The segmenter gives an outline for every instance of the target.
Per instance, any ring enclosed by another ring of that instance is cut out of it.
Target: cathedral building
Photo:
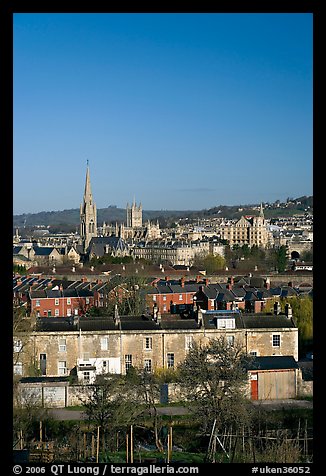
[[[158,221],[152,224],[148,219],[147,223],[143,224],[142,209],[141,203],[137,205],[134,198],[132,205],[127,204],[126,211],[126,226],[124,223],[113,225],[106,225],[104,222],[102,227],[98,231],[97,224],[97,211],[91,189],[90,174],[88,162],[87,163],[85,187],[83,201],[80,207],[80,236],[82,248],[84,254],[91,253],[98,256],[111,252],[114,255],[123,256],[129,253],[125,241],[134,242],[152,240],[160,237],[160,230]],[[111,239],[116,237],[116,241]]]

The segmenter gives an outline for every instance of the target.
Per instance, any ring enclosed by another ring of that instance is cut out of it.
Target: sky
[[[309,13],[98,13],[15,13],[14,18],[13,81],[13,212],[18,214],[79,208],[83,198],[87,159],[89,163],[93,196],[98,209],[114,205],[123,208],[135,198],[137,203],[141,202],[144,210],[199,210],[221,205],[240,205],[281,200],[313,194],[313,16]]]

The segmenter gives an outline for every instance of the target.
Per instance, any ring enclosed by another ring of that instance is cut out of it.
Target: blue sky
[[[78,208],[82,200],[87,158],[89,162],[93,195],[98,208],[114,205],[122,208],[135,197],[145,210],[198,210],[215,206],[267,202],[312,194],[313,147],[312,106],[312,14],[292,13],[271,14],[167,13],[33,14],[14,14],[14,155],[13,160],[14,214]]]

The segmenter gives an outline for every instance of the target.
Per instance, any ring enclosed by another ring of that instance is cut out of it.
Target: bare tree
[[[159,451],[163,451],[164,447],[159,436],[162,425],[162,420],[158,412],[158,404],[160,400],[161,381],[160,377],[144,369],[139,369],[132,367],[126,375],[126,381],[130,387],[131,390],[140,404],[145,406],[146,411],[151,415],[153,423],[153,427],[156,447]]]
[[[130,392],[130,388],[126,384],[123,376],[115,374],[108,374],[106,375],[98,375],[94,383],[88,387],[88,391],[86,397],[81,399],[85,412],[89,419],[101,428],[103,446],[104,448],[106,436],[113,441],[116,431],[127,427],[132,424],[141,411],[138,406],[133,396]]]
[[[189,352],[185,360],[179,367],[180,375],[179,379],[186,403],[190,406],[195,416],[200,421],[202,429],[206,434],[210,432],[214,422],[217,429],[233,426],[243,425],[248,417],[248,407],[244,387],[247,380],[247,373],[246,368],[250,359],[239,345],[230,345],[224,336],[210,341],[209,345],[194,345]]]

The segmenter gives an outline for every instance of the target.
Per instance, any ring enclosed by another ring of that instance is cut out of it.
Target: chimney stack
[[[165,280],[166,282],[170,280],[170,277],[169,276],[165,276]]]
[[[120,317],[118,312],[118,308],[117,304],[115,304],[114,315],[114,321],[116,326],[120,325]]]
[[[153,308],[153,318],[156,322],[157,318],[158,308],[156,303],[154,303]]]
[[[196,283],[199,283],[201,281],[201,277],[202,276],[198,275],[196,277]]]
[[[161,322],[161,313],[159,310],[157,313],[157,319],[156,320],[157,324],[160,324]]]
[[[285,313],[287,318],[290,319],[292,318],[292,308],[290,304],[288,303],[286,303],[285,308]]]
[[[209,279],[207,278],[204,279],[205,285],[206,286],[210,285],[209,284]]]
[[[274,303],[274,314],[276,315],[280,314],[281,310],[281,307],[279,302],[278,301]]]
[[[264,284],[265,287],[268,291],[270,288],[270,279],[268,278],[266,278]]]
[[[204,323],[202,310],[198,307],[198,312],[197,316],[198,322],[197,320],[198,324],[199,329],[200,327],[204,327]]]

